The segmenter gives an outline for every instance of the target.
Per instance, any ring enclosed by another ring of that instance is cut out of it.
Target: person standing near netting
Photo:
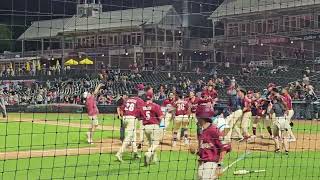
[[[292,99],[289,93],[288,94],[288,90],[286,88],[282,90],[282,99],[283,101],[286,105],[288,113],[287,112],[286,119],[291,126],[293,126],[292,118],[294,114],[293,106],[292,101]],[[289,136],[289,140],[287,141],[291,142],[295,142],[296,140],[296,138],[293,133],[291,128],[288,129]]]
[[[156,149],[159,145],[160,141],[162,137],[162,132],[160,128],[160,123],[163,119],[163,114],[159,105],[153,102],[153,92],[151,91],[147,91],[145,95],[146,102],[145,103],[142,107],[140,113],[142,120],[144,128],[144,132],[149,144],[149,146],[148,150],[145,154],[144,159],[144,165],[147,166],[151,164],[152,163],[157,163],[158,161],[157,155],[156,153]]]
[[[288,121],[286,120],[285,116],[287,116],[287,108],[285,102],[283,102],[282,98],[279,93],[275,92],[273,94],[272,101],[272,105],[268,106],[268,110],[271,116],[275,117],[273,124],[273,133],[275,144],[275,152],[280,152],[280,143],[283,143],[286,155],[287,154],[288,154],[289,147],[288,140],[288,130],[291,128]]]
[[[144,104],[144,101],[140,98],[136,96],[134,96],[124,100],[124,102],[121,108],[122,109],[122,113],[121,115],[123,120],[123,124],[125,129],[126,135],[121,147],[120,148],[116,155],[118,161],[123,162],[122,155],[124,151],[128,148],[129,144],[131,144],[134,155],[134,158],[140,158],[140,156],[138,153],[137,145],[136,141],[136,133],[138,118],[140,118],[140,110]]]
[[[0,106],[3,118],[6,118],[7,117],[6,104],[3,91],[0,91]]]
[[[213,180],[217,179],[220,174],[221,163],[222,163],[225,152],[231,152],[231,144],[224,144],[221,139],[223,139],[222,134],[216,125],[212,124],[212,119],[214,115],[213,107],[206,105],[199,105],[196,111],[196,116],[198,120],[198,123],[201,128],[201,130],[198,136],[199,143],[198,152],[199,157],[198,178],[200,180]]]
[[[88,92],[84,92],[83,96],[85,100],[85,105],[87,110],[88,116],[91,121],[91,126],[86,134],[87,138],[87,141],[89,144],[93,144],[93,138],[94,132],[99,124],[98,117],[99,111],[96,102],[96,96],[98,93],[101,87],[105,85],[102,84],[99,84],[95,89],[94,91],[92,90]]]

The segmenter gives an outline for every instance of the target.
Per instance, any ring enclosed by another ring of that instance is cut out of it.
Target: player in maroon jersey
[[[135,159],[136,158],[140,158],[140,155],[138,154],[136,140],[136,129],[138,121],[139,116],[140,118],[140,113],[141,109],[144,104],[144,101],[140,98],[136,96],[134,96],[124,100],[123,104],[121,107],[123,119],[123,123],[125,128],[125,132],[127,133],[121,147],[120,148],[116,155],[117,159],[121,162],[123,162],[122,157],[123,152],[127,149],[129,144],[131,143]]]
[[[212,85],[209,85],[206,91],[208,95],[212,100],[214,102],[216,102],[217,101],[218,93],[213,87]]]
[[[287,120],[289,124],[293,126],[293,125],[292,121],[291,121],[294,114],[293,106],[292,103],[292,99],[287,89],[283,89],[282,92],[282,99],[284,103],[285,103],[287,108],[286,119]],[[293,133],[291,128],[288,129],[289,138],[288,142],[292,142],[296,141],[296,138]]]
[[[165,130],[170,124],[171,119],[172,121],[174,110],[173,105],[176,99],[176,98],[175,94],[171,92],[171,94],[170,92],[168,98],[163,101],[161,107],[162,111],[164,115],[164,122]]]
[[[194,90],[193,92],[192,90],[189,94],[189,97],[186,99],[189,103],[191,107],[191,110],[190,121],[192,120],[196,121],[194,122],[197,123],[197,120],[195,115],[197,107],[199,103],[199,98],[195,96]]]
[[[184,141],[187,146],[189,144],[188,129],[189,122],[190,108],[189,102],[184,99],[183,100],[183,96],[182,92],[178,92],[180,93],[177,96],[177,100],[175,101],[173,106],[175,110],[174,124],[173,135],[173,141],[172,145],[175,146],[178,136],[178,131],[181,129],[179,128],[184,128]]]
[[[201,131],[198,138],[199,140],[199,148],[198,152],[199,158],[198,179],[203,180],[212,180],[217,178],[217,174],[219,174],[220,164],[223,160],[224,154],[231,151],[231,145],[222,143],[221,138],[222,140],[222,135],[220,131],[216,126],[211,123],[211,120],[214,114],[212,107],[205,105],[199,105],[196,112],[197,119],[199,124],[201,128]]]
[[[149,165],[152,162],[157,162],[156,148],[160,145],[159,144],[162,134],[160,127],[160,123],[163,119],[163,114],[159,105],[153,102],[153,92],[149,91],[147,91],[145,95],[146,101],[142,107],[140,113],[141,117],[144,127],[144,131],[145,135],[147,138],[149,145],[148,151],[145,153],[144,162],[145,166]]]

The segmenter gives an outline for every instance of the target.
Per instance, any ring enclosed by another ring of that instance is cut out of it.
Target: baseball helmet
[[[205,105],[199,105],[196,110],[196,115],[197,119],[203,119],[208,121],[211,122],[211,120],[215,113],[214,112],[213,108],[211,106]]]

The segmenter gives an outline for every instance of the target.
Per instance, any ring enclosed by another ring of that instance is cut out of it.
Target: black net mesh
[[[3,116],[0,120],[0,179],[120,179],[178,179],[318,179],[320,174],[319,116],[319,88],[320,46],[319,39],[320,1],[316,0],[141,0],[120,0],[116,1],[102,0],[4,0],[0,6],[0,107]],[[213,111],[210,116],[203,106]]]

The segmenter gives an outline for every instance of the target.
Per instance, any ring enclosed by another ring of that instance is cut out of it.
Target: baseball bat
[[[244,175],[252,173],[259,173],[267,171],[265,170],[236,170],[238,171],[234,171],[234,175]]]
[[[235,164],[240,161],[244,159],[246,159],[244,158],[250,154],[252,153],[248,151],[249,152],[246,152],[239,157],[233,162],[223,169],[222,172],[225,172],[226,171]]]

